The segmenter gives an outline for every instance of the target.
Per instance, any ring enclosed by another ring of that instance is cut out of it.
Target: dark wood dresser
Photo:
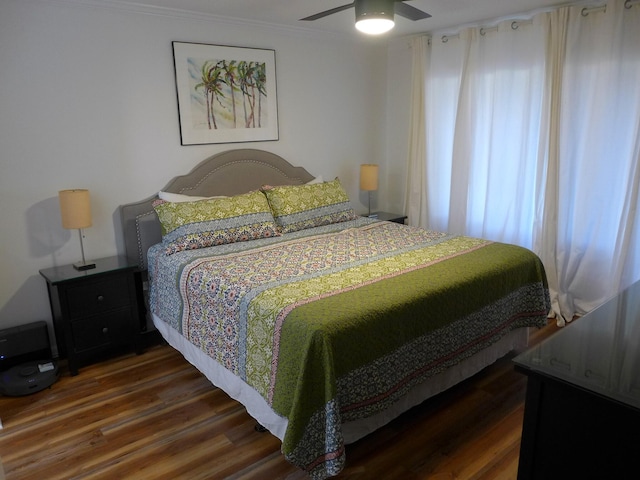
[[[583,317],[575,320],[545,341],[514,359],[517,370],[527,375],[527,389],[518,475],[518,480],[591,479],[610,479],[623,480],[640,478],[640,281]]]

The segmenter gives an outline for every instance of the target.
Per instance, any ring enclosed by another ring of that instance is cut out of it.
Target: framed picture
[[[181,145],[263,141],[278,140],[278,120],[276,90],[275,51],[270,50],[191,43],[173,42],[173,49],[181,140]]]

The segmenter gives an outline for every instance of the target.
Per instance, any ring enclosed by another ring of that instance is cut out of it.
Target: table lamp
[[[368,192],[369,197],[368,200],[368,216],[372,218],[371,209],[371,192],[378,189],[378,164],[362,164],[360,167],[360,189]]]
[[[92,226],[90,198],[89,191],[85,189],[71,189],[59,191],[59,199],[62,223],[63,228],[68,229],[78,229],[80,240],[82,257],[82,261],[74,263],[73,267],[78,270],[88,270],[96,267],[95,263],[86,261],[83,244],[83,238],[82,229]]]

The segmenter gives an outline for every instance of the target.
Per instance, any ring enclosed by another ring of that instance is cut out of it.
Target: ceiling
[[[354,29],[354,10],[350,9],[312,22],[304,22],[299,19],[319,12],[350,3],[350,0],[108,0],[115,4],[137,6],[151,6],[167,13],[192,13],[230,19],[240,19],[261,24],[279,25],[296,28],[364,36]],[[407,0],[408,4],[431,14],[432,18],[416,21],[411,21],[396,15],[396,26],[391,32],[384,34],[385,38],[412,35],[427,32],[438,32],[458,26],[527,12],[555,5],[571,3],[565,0]]]

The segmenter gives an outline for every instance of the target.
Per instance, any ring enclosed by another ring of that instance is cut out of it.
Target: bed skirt
[[[389,408],[370,417],[343,424],[343,437],[346,444],[353,443],[388,423],[403,413],[427,399],[442,392],[477,373],[514,349],[525,347],[528,341],[528,328],[520,328],[508,334],[489,347],[462,361],[454,367],[432,377],[412,390]],[[153,323],[167,343],[177,350],[216,386],[243,405],[250,416],[282,441],[287,428],[287,419],[276,414],[257,391],[207,355],[157,316],[153,314]]]

